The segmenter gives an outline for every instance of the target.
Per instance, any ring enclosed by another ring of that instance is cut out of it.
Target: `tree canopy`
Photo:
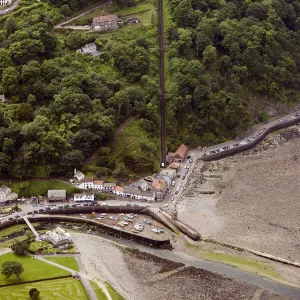
[[[168,126],[167,130],[171,135],[168,142],[171,148],[173,144],[178,144],[178,139],[195,146],[200,143],[209,144],[231,138],[243,130],[259,117],[260,110],[259,106],[253,106],[261,99],[266,99],[269,104],[284,103],[290,103],[297,100],[299,96],[300,84],[299,76],[294,76],[300,71],[300,29],[299,25],[300,15],[300,0],[285,1],[281,0],[238,1],[234,0],[222,1],[170,0],[172,21],[167,29],[167,34],[170,44],[167,52],[170,82],[168,89]]]

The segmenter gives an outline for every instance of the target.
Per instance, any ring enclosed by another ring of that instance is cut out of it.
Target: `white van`
[[[175,181],[172,181],[172,186],[175,186]]]

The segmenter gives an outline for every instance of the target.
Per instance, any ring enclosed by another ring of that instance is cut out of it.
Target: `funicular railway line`
[[[160,53],[159,57],[160,71],[160,89],[161,93],[160,102],[160,128],[161,148],[161,166],[165,166],[166,158],[166,152],[165,119],[165,84],[164,79],[165,81],[164,74],[164,31],[163,8],[163,0],[159,0],[158,5],[158,15],[159,19],[158,26],[158,36]]]

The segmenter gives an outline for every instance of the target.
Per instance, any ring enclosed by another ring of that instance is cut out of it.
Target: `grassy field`
[[[60,257],[44,257],[48,260],[56,263],[71,269],[77,271],[79,271],[79,268],[76,259],[72,257],[66,257],[62,256]]]
[[[91,12],[85,15],[80,17],[74,21],[70,22],[70,25],[74,23],[76,24],[74,25],[90,25],[92,21],[93,18],[97,16],[106,15],[112,13],[116,14],[125,20],[129,18],[140,18],[141,22],[141,24],[136,24],[139,25],[146,25],[146,26],[151,24],[152,16],[155,12],[155,8],[151,0],[146,1],[133,7],[132,7],[119,10],[116,10],[114,5],[108,8],[108,12],[102,7],[98,8]]]
[[[107,298],[105,294],[102,290],[98,285],[98,284],[93,281],[90,281],[90,283],[96,294],[98,298],[98,300],[107,300]]]
[[[141,121],[137,120],[123,130],[118,136],[114,142],[112,146],[112,153],[109,155],[114,158],[116,162],[121,162],[125,155],[131,155],[142,154],[143,151],[141,147],[141,143],[145,142],[146,143],[151,142],[146,133],[141,127],[140,122]],[[158,163],[158,158],[153,157],[153,161]],[[145,170],[147,175],[149,170]],[[138,175],[143,175],[142,173]],[[156,167],[159,168],[159,166]]]
[[[251,273],[256,274],[262,277],[268,278],[275,281],[280,282],[284,284],[291,285],[288,281],[284,280],[280,274],[274,269],[274,267],[266,263],[250,259],[232,256],[231,255],[215,253],[203,253],[203,258],[216,262],[224,263],[235,267],[241,270]]]
[[[113,300],[124,300],[126,299],[122,297],[110,284],[106,282],[105,284],[110,295],[111,295],[112,299]]]
[[[49,242],[45,241],[33,241],[35,242],[31,242],[29,246],[29,250],[35,252],[52,253],[56,253],[59,249],[52,246]]]
[[[40,261],[34,258],[27,256],[17,256],[12,253],[8,253],[0,256],[0,266],[6,261],[17,261],[23,264],[24,271],[21,275],[21,280],[19,281],[15,275],[14,275],[9,278],[4,277],[6,276],[0,275],[0,284],[5,284],[25,282],[33,280],[42,279],[53,278],[59,276],[63,276],[71,274],[66,271],[56,267]]]
[[[42,196],[47,194],[48,190],[57,189],[66,189],[68,195],[76,192],[79,190],[74,187],[73,187],[66,183],[56,180],[29,180],[19,181],[1,180],[0,185],[5,185],[11,188],[13,192],[17,193],[20,197]]]
[[[1,288],[0,289],[1,300],[20,300],[29,299],[28,295],[30,288],[37,288],[40,292],[40,299],[43,300],[87,300],[88,298],[80,282],[71,278],[65,278],[67,279],[62,279],[45,281],[33,283],[19,285]]]

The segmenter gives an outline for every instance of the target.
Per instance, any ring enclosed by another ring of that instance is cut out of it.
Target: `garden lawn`
[[[55,257],[45,257],[45,259],[56,263],[71,269],[77,271],[79,271],[79,268],[76,259],[72,257],[67,257],[63,256],[57,257],[57,256]]]
[[[72,194],[80,190],[66,183],[56,180],[35,180],[13,181],[5,181],[1,180],[0,185],[5,185],[11,188],[13,192],[17,193],[20,197],[26,197],[46,195],[48,191],[48,190],[65,189],[67,192],[67,194]]]
[[[33,283],[23,284],[0,288],[1,300],[20,300],[29,299],[28,295],[31,288],[37,288],[40,292],[40,299],[43,300],[87,300],[88,298],[82,286],[80,281],[70,278],[61,279],[44,281]]]
[[[110,284],[106,282],[105,284],[110,295],[111,295],[112,299],[113,300],[124,300],[126,299],[122,297]]]
[[[0,256],[0,263],[1,267],[5,261],[18,261],[23,265],[24,271],[21,275],[21,280],[19,281],[15,275],[13,275],[7,279],[4,275],[0,275],[0,284],[20,283],[34,280],[52,278],[59,276],[63,276],[70,275],[70,273],[66,271],[31,257],[27,256],[17,256],[12,253],[8,253]],[[0,293],[2,300],[2,294]]]
[[[98,285],[98,284],[93,281],[90,281],[90,283],[97,296],[98,300],[107,300],[107,298],[105,294],[102,290]]]

